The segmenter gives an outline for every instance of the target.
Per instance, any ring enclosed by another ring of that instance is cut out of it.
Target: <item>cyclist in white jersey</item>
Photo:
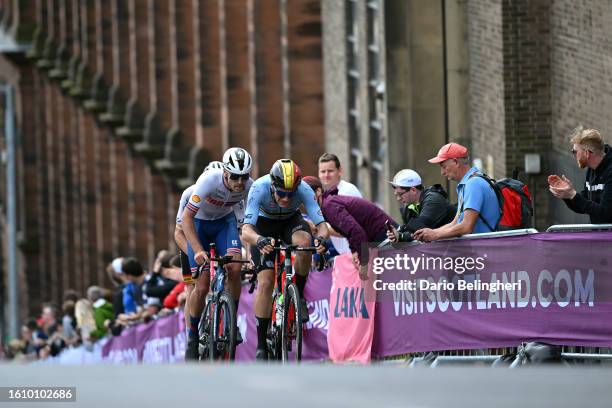
[[[214,242],[218,256],[231,255],[236,259],[240,259],[242,247],[239,236],[237,219],[233,207],[245,199],[253,182],[249,175],[252,167],[252,159],[246,150],[239,148],[230,148],[223,156],[223,170],[211,170],[202,175],[196,183],[182,216],[182,226],[188,241],[188,254],[192,275],[196,272],[199,266],[207,262],[209,257],[207,251],[209,243]],[[188,299],[189,317],[188,339],[186,359],[196,359],[198,347],[198,325],[210,284],[209,274],[203,274],[196,282],[195,286]],[[240,264],[233,263],[226,266],[228,277],[227,288],[235,301],[237,310],[241,287]]]
[[[195,184],[184,190],[180,198],[176,220],[174,235],[175,242],[179,249],[180,260],[183,280],[186,284],[185,289],[188,298],[192,291],[193,287],[193,279],[190,268],[188,254],[187,256],[188,248],[187,239],[182,229],[182,214],[192,194]],[[214,169],[223,169],[223,164],[219,161],[212,161],[205,167],[203,174],[209,170]],[[186,302],[184,313],[186,327],[189,327],[189,320],[188,302]]]
[[[188,258],[187,239],[182,229],[182,214],[192,194],[195,187],[195,183],[184,190],[181,196],[176,217],[176,222],[174,235],[175,241],[180,251],[182,275],[183,275],[183,281],[188,284],[194,283],[193,281]],[[223,169],[223,164],[219,161],[212,161],[207,165],[200,177],[201,177],[208,171],[214,169]],[[243,207],[245,206],[240,206],[240,211],[244,212]]]

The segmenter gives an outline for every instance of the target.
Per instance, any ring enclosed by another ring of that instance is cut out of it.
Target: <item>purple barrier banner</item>
[[[519,346],[522,341],[541,341],[554,344],[605,347],[612,345],[612,232],[587,233],[544,233],[498,238],[445,241],[419,245],[405,245],[401,249],[379,250],[370,259],[371,277],[365,284],[374,286],[377,295],[376,324],[372,354],[379,357],[426,351],[507,347]]]
[[[407,245],[397,249],[380,250],[372,255],[370,263],[372,278],[363,285],[372,285],[377,301],[372,356],[380,357],[427,351],[507,347],[514,347],[525,341],[541,341],[554,344],[612,348],[612,232],[591,233],[542,233],[511,237],[447,241],[417,245]],[[149,323],[127,328],[120,336],[111,338],[102,350],[103,359],[117,363],[157,363],[183,361],[185,341],[183,315],[178,313]],[[311,320],[305,326],[303,345],[303,360],[328,360],[327,338],[330,309],[331,269],[320,272],[311,272],[305,291]],[[237,321],[244,341],[237,349],[237,361],[253,361],[257,340],[253,307],[255,293],[251,294],[243,287]]]
[[[304,292],[309,312],[309,322],[304,325],[302,357],[303,360],[323,360],[328,359],[327,335],[329,316],[329,296],[331,285],[331,269],[326,269],[321,272],[311,271]],[[248,294],[248,286],[243,286],[237,317],[237,324],[243,338],[243,343],[236,348],[236,361],[254,361],[257,344],[257,336],[253,306],[257,289],[252,294]]]
[[[125,329],[120,336],[111,337],[102,349],[102,356],[104,360],[120,364],[141,363],[170,363],[184,360],[184,353],[186,342],[185,326],[182,313],[176,313],[148,323],[130,327]],[[327,343],[327,332],[329,316],[329,293],[331,285],[331,270],[327,269],[321,272],[311,271],[305,290],[310,320],[305,324],[303,334],[303,360],[324,360],[328,358]],[[252,294],[248,294],[248,286],[244,286],[241,294],[241,298],[237,315],[237,324],[243,338],[243,343],[237,347],[236,360],[241,361],[254,361],[257,338],[253,307],[256,291]]]
[[[111,337],[102,350],[102,356],[104,360],[119,364],[144,363],[170,363],[184,360],[184,353],[186,342],[185,327],[182,313],[177,313],[143,324],[130,327],[123,330],[120,336]]]

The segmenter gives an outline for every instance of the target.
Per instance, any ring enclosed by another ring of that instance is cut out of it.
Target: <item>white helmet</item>
[[[212,161],[205,167],[204,172],[205,172],[212,169],[223,169],[224,167],[222,162],[218,161]]]
[[[223,156],[223,166],[229,173],[241,175],[250,173],[252,166],[252,159],[248,152],[242,148],[236,147],[232,147],[225,152]]]

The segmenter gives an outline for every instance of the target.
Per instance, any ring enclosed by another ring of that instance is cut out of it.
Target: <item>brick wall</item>
[[[481,158],[485,164],[489,153],[494,159],[494,176],[505,174],[505,130],[504,81],[504,67],[502,17],[502,0],[477,0],[468,2],[468,36],[469,46],[470,116],[471,150],[472,158]]]
[[[0,55],[0,79],[16,87],[19,132],[28,143],[18,146],[21,159],[19,202],[29,226],[20,226],[28,287],[24,296],[30,308],[22,313],[39,313],[40,301],[60,301],[62,292],[70,286],[82,292],[92,283],[110,286],[103,269],[114,256],[132,255],[149,264],[157,249],[174,248],[172,233],[180,191],[199,176],[206,161],[220,159],[224,148],[237,144],[254,152],[257,172],[264,175],[275,160],[289,154],[308,175],[316,171],[316,159],[324,149],[324,125],[321,8],[319,0],[277,0],[262,2],[225,0],[204,2],[157,0],[34,2],[30,8],[9,0],[0,0],[0,30],[33,47],[27,55]]]
[[[506,152],[505,175],[511,175],[514,169],[521,170],[519,178],[528,183],[536,205],[536,228],[545,230],[550,223],[548,208],[550,198],[546,178],[548,173],[551,142],[551,90],[550,67],[550,2],[546,0],[503,0],[504,62],[504,101],[506,116],[506,131],[505,138]],[[524,156],[530,153],[537,153],[541,154],[542,174],[530,176],[524,174]]]
[[[514,169],[519,169],[520,179],[528,183],[535,200],[536,210],[536,228],[545,229],[550,223],[549,208],[550,198],[545,177],[548,173],[551,145],[551,51],[551,20],[550,3],[546,0],[471,1],[468,5],[470,70],[470,91],[471,139],[474,156],[483,159],[484,170],[491,172],[487,158],[493,158],[493,171],[496,178],[511,176]],[[540,153],[542,161],[542,174],[535,176],[524,175],[524,156],[528,153]]]

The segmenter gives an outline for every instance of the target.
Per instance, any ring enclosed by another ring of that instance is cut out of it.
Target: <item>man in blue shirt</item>
[[[422,228],[413,234],[414,238],[423,241],[430,241],[461,236],[466,234],[491,232],[490,226],[496,226],[500,217],[499,203],[493,189],[486,180],[478,176],[479,170],[475,167],[469,167],[468,148],[456,143],[449,143],[440,149],[437,156],[429,160],[430,163],[438,163],[441,168],[441,174],[451,180],[457,181],[458,209],[453,221],[437,229]]]

